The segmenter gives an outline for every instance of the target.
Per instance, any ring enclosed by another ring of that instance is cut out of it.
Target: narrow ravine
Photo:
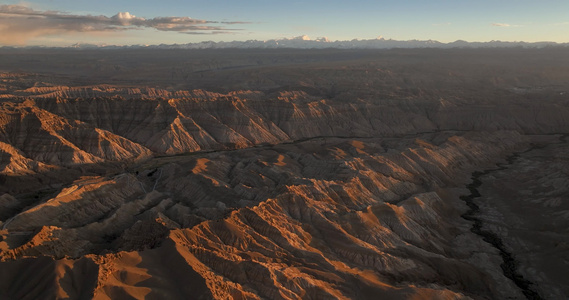
[[[521,154],[544,146],[534,145],[523,152],[515,153],[506,158],[507,163],[501,163],[497,164],[497,168],[484,170],[483,172],[477,171],[472,173],[472,182],[466,186],[470,194],[459,197],[468,205],[469,209],[462,217],[467,220],[474,222],[471,229],[472,232],[480,236],[488,243],[498,249],[503,261],[501,267],[505,276],[510,279],[520,288],[527,299],[535,300],[544,299],[532,288],[533,283],[523,277],[518,271],[519,262],[515,258],[506,248],[501,238],[493,232],[482,229],[483,223],[478,216],[480,210],[479,206],[472,200],[481,196],[478,190],[482,183],[480,179],[483,176],[496,171],[505,170],[517,160]]]

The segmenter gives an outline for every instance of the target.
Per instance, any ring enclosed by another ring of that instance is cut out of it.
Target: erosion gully
[[[480,236],[487,242],[499,250],[499,253],[503,261],[501,267],[505,276],[510,279],[520,288],[527,299],[536,300],[544,299],[532,288],[533,283],[523,277],[518,271],[519,262],[515,258],[506,248],[501,238],[493,232],[482,229],[483,223],[478,216],[480,209],[478,205],[473,200],[481,196],[478,190],[482,183],[481,177],[490,173],[507,169],[523,154],[532,150],[544,148],[547,145],[539,145],[533,144],[530,148],[522,152],[516,152],[506,158],[506,163],[498,163],[496,168],[473,172],[472,175],[472,182],[466,186],[470,193],[469,195],[460,196],[461,200],[465,201],[470,210],[461,216],[465,219],[473,222],[471,231]],[[566,143],[569,134],[562,134],[559,143]]]

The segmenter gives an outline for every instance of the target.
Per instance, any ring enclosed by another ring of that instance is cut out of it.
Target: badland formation
[[[564,299],[569,297],[569,115],[569,53],[565,47],[475,49],[143,49],[0,49],[0,299],[520,299]]]

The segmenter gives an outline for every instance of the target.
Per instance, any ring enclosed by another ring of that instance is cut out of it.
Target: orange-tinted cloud
[[[151,28],[161,31],[174,31],[184,33],[192,33],[213,34],[237,29],[228,28],[224,25],[242,24],[247,22],[223,22],[195,19],[188,17],[157,17],[149,19],[138,17],[127,12],[120,12],[111,17],[100,15],[82,15],[70,14],[57,11],[38,11],[26,6],[18,5],[0,5],[0,44],[24,44],[30,39],[42,36],[81,32],[86,33],[123,31],[144,28]]]

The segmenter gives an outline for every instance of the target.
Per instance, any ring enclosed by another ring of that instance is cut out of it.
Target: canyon
[[[569,62],[565,47],[527,48],[491,49],[220,49],[198,50],[172,49],[0,49],[0,299],[497,299],[562,299],[569,296],[569,261],[567,152],[569,127]]]

